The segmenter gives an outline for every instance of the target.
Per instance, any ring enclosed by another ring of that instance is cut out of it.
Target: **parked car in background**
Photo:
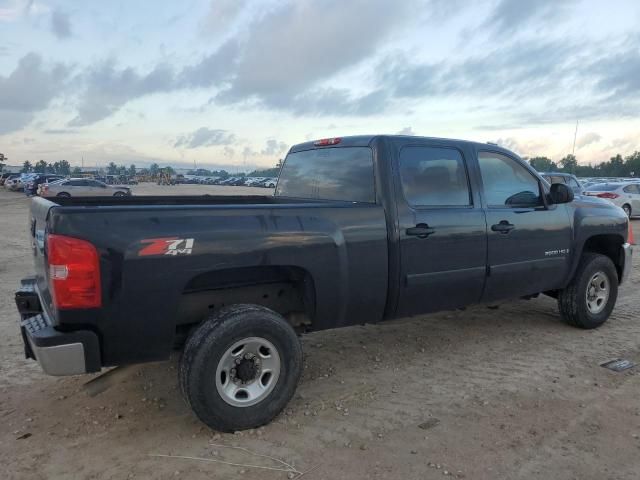
[[[5,187],[12,191],[23,191],[25,185],[35,174],[30,173],[26,174],[18,174],[16,177],[9,177],[11,178],[5,182]]]
[[[26,182],[24,190],[25,194],[29,196],[36,195],[38,194],[38,190],[40,185],[46,183],[62,180],[65,178],[64,176],[55,174],[38,174]]]
[[[9,186],[8,182],[13,179],[20,176],[20,174],[18,173],[3,173],[1,178],[0,181],[0,185],[5,186],[3,187],[9,188]]]
[[[8,173],[2,173],[4,174],[0,175],[0,186],[4,185],[5,181],[10,177],[16,174]]]
[[[232,185],[237,179],[237,177],[229,177],[219,182],[219,185]]]
[[[263,177],[250,177],[246,179],[246,186],[257,186],[267,179]]]
[[[555,172],[541,172],[540,175],[550,184],[558,183],[562,183],[567,185],[571,188],[575,195],[579,195],[583,194],[584,188],[579,181],[574,175],[565,173]]]
[[[40,195],[44,197],[101,196],[127,196],[132,194],[130,188],[123,186],[108,185],[102,182],[95,180],[80,178],[74,178],[66,180],[51,183],[43,184]]]
[[[585,194],[589,196],[594,196],[608,200],[612,203],[622,208],[630,219],[633,215],[640,215],[640,184],[635,181],[629,181],[627,182],[612,182],[593,185],[586,189]]]
[[[266,188],[275,188],[277,182],[277,178],[266,178],[256,183],[253,186],[261,187]]]

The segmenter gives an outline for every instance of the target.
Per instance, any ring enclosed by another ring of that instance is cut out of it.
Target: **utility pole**
[[[575,148],[577,135],[579,120],[576,121],[576,126],[574,136],[572,152],[572,155],[575,156]]]

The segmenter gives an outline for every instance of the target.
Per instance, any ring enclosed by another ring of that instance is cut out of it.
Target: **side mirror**
[[[572,190],[565,184],[559,183],[553,183],[550,188],[550,199],[553,204],[559,204],[568,203],[574,200],[574,194]]]

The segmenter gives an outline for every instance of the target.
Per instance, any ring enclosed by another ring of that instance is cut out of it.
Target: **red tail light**
[[[327,139],[323,139],[315,141],[314,144],[316,146],[326,146],[335,145],[341,142],[341,138],[325,138]]]
[[[600,193],[596,195],[597,197],[602,198],[611,199],[615,199],[619,197],[619,195],[614,193],[608,192],[603,192],[605,193]]]
[[[60,235],[48,234],[47,239],[47,246],[49,273],[49,282],[55,307],[59,309],[99,308],[101,304],[101,289],[99,259],[98,253],[95,247],[87,241]]]

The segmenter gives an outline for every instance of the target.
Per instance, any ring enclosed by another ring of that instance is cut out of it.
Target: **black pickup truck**
[[[197,416],[210,427],[225,431],[255,427],[270,421],[289,402],[301,374],[302,354],[298,333],[361,324],[520,297],[530,298],[541,293],[557,298],[561,317],[572,326],[593,329],[606,321],[614,307],[619,286],[631,268],[630,221],[621,209],[601,199],[575,198],[566,184],[549,185],[528,165],[512,153],[495,145],[454,140],[401,136],[356,136],[296,144],[288,153],[273,196],[182,196],[102,198],[35,198],[31,205],[30,228],[36,275],[25,279],[16,295],[26,353],[51,375],[72,375],[99,371],[105,367],[167,359],[174,348],[184,346],[179,372],[181,391]]]

